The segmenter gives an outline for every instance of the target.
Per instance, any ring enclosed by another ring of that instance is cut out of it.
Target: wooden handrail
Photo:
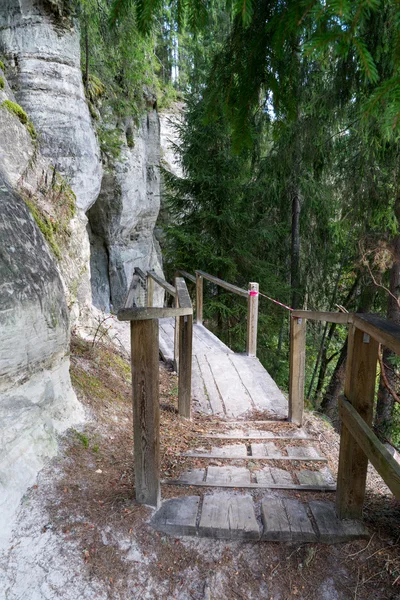
[[[156,274],[154,270],[148,270],[147,273],[148,276],[164,289],[171,295],[174,297],[176,296],[176,290],[174,287],[161,277]]]
[[[178,299],[178,304],[180,308],[187,308],[192,309],[192,303],[185,283],[183,278],[176,278],[176,292]]]
[[[227,290],[243,297],[248,297],[248,291],[244,289],[238,287],[225,281],[211,275],[200,270],[196,270],[196,274],[198,274],[205,279],[206,279]]]
[[[184,278],[189,279],[191,282],[196,283],[196,277],[187,272],[183,270],[178,270],[177,272],[181,274]]]
[[[300,318],[304,318],[308,320],[314,320],[334,323],[343,324],[348,324],[352,322],[353,315],[352,313],[330,312],[318,311],[298,310],[294,310],[291,314],[295,317]]]
[[[400,466],[381,442],[364,420],[346,398],[343,396],[339,398],[339,414],[345,426],[356,441],[397,499],[400,499]]]

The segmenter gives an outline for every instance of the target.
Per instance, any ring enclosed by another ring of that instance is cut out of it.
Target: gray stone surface
[[[151,521],[151,525],[156,529],[172,535],[196,535],[196,522],[200,498],[199,496],[186,496],[188,497],[176,498],[164,501],[160,509],[156,512]]]
[[[290,473],[286,470],[267,466],[255,472],[257,483],[267,485],[274,484],[289,485],[293,485],[293,479]]]
[[[61,280],[54,261],[41,234],[24,202],[0,180],[0,236],[1,242],[0,265],[0,546],[4,543],[11,530],[14,515],[20,499],[28,486],[33,483],[36,473],[43,465],[46,458],[55,454],[57,448],[56,433],[83,419],[83,411],[72,389],[69,374],[69,361],[66,355],[69,343],[68,313]]]
[[[235,495],[231,493],[222,492],[204,496],[198,532],[199,536],[220,539],[251,540],[256,540],[260,538],[260,530],[255,516],[253,500],[250,495]]]
[[[260,444],[252,443],[251,446],[251,450],[252,456],[257,457],[278,457],[276,458],[282,457],[282,453],[278,447],[272,442],[268,442]]]
[[[369,539],[369,534],[367,529],[360,521],[352,520],[340,520],[337,516],[334,503],[332,503],[314,500],[310,502],[309,506],[316,522],[319,534],[319,540],[324,543],[337,543],[349,541],[356,539]]]
[[[99,147],[92,125],[88,107],[85,100],[80,63],[80,38],[76,23],[61,25],[45,5],[31,0],[3,0],[0,5],[0,46],[9,66],[8,80],[16,95],[18,103],[24,108],[40,134],[41,152],[66,176],[77,196],[78,205],[84,212],[93,204],[99,192],[102,172]]]
[[[91,259],[91,283],[94,304],[100,309],[109,310],[111,304],[116,311],[122,306],[131,280],[134,268],[138,267],[143,270],[153,269],[162,276],[161,258],[158,243],[154,236],[154,228],[160,207],[159,136],[159,124],[157,112],[149,105],[148,113],[142,118],[139,128],[134,127],[132,120],[127,120],[121,134],[122,143],[121,153],[115,165],[109,165],[103,179],[100,193],[96,202],[87,213],[90,227]],[[164,291],[155,283],[154,305],[159,306],[163,304]],[[128,146],[126,135],[129,130],[134,136],[134,145]]]

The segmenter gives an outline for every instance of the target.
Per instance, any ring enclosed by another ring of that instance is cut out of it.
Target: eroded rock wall
[[[162,275],[162,264],[160,250],[154,235],[154,227],[158,216],[160,204],[160,128],[158,114],[154,107],[149,106],[147,114],[142,118],[139,127],[135,127],[131,119],[120,125],[121,129],[122,144],[120,156],[104,175],[101,189],[98,199],[88,212],[90,226],[92,290],[94,304],[102,310],[119,309],[123,303],[135,266],[145,270],[151,268]],[[155,302],[162,305],[164,293],[158,288],[155,292]]]

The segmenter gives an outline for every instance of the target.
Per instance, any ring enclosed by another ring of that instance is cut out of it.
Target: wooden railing
[[[118,313],[118,320],[131,322],[131,359],[133,404],[135,483],[137,502],[157,506],[160,500],[159,384],[159,331],[158,318],[174,317],[179,320],[179,331],[178,340],[180,351],[180,362],[178,386],[178,411],[181,417],[191,419],[191,386],[193,309],[184,279],[179,277],[175,281],[175,288],[152,271],[143,272],[139,269],[135,269],[125,303]],[[174,297],[176,301],[176,308],[160,307],[153,307],[154,281]],[[139,280],[147,280],[147,285],[145,306],[136,306],[134,300]]]
[[[348,350],[344,392],[344,396],[339,401],[339,412],[342,422],[336,500],[337,513],[340,518],[361,519],[365,495],[368,459],[373,465],[396,497],[400,500],[400,467],[374,433],[372,427],[379,342],[400,355],[400,327],[375,315],[302,311],[292,311],[291,318],[290,376],[289,403],[289,419],[298,424],[302,423],[304,404],[304,375],[305,363],[306,319],[345,324],[349,325]]]
[[[246,353],[250,356],[256,356],[257,352],[258,307],[259,284],[254,282],[248,283],[248,290],[236,286],[200,270],[196,270],[196,277],[184,271],[179,271],[180,274],[196,284],[196,324],[203,324],[203,280],[205,279],[224,289],[247,299],[248,308],[247,311],[247,325],[246,348]]]

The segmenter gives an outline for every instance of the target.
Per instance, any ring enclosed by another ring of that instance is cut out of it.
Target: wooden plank
[[[251,475],[249,470],[243,467],[229,466],[224,467],[208,466],[205,485],[209,484],[222,485],[229,485],[229,487],[241,487],[250,484]]]
[[[354,315],[353,321],[355,326],[359,329],[368,334],[380,343],[394,351],[396,354],[400,354],[400,326],[376,315],[357,313],[359,314]]]
[[[301,456],[303,459],[312,458],[323,458],[319,453],[314,447],[305,447],[291,446],[287,446],[286,449],[289,457],[297,456],[297,457]]]
[[[237,372],[233,367],[227,355],[220,353],[218,354],[213,354],[209,362],[214,379],[224,404],[226,415],[229,417],[236,417],[253,409],[253,403]]]
[[[174,297],[176,296],[176,290],[174,286],[170,284],[165,280],[163,278],[156,274],[154,270],[147,270],[147,275],[152,278],[155,282],[168,292],[168,293]]]
[[[197,357],[193,355],[192,360],[192,400],[198,404],[198,410],[206,414],[210,414],[212,411],[207,393],[205,387],[198,362]]]
[[[343,520],[339,519],[336,513],[334,504],[321,501],[311,501],[309,505],[317,526],[319,541],[323,543],[338,543],[351,541],[355,539],[367,539],[370,537],[367,529],[361,522],[354,520]]]
[[[135,308],[127,309],[123,308],[118,311],[117,319],[121,321],[131,321],[146,320],[172,317],[183,316],[192,314],[192,309],[184,308],[153,308],[141,307],[139,308]]]
[[[214,334],[205,327],[201,325],[196,324],[195,329],[196,335],[200,343],[211,349],[212,351],[225,353],[226,354],[233,354],[233,351],[227,346]],[[202,348],[199,349],[202,351]],[[197,346],[196,349],[197,352]]]
[[[131,323],[131,342],[132,356],[131,360],[132,376],[133,403],[134,445],[135,480],[136,499],[139,503],[154,506],[158,506],[160,499],[160,485],[159,481],[160,465],[159,410],[159,363],[158,340],[158,321],[154,320],[136,321]]]
[[[387,449],[379,440],[370,428],[353,407],[344,397],[339,398],[339,413],[342,420],[347,429],[371,462],[383,479],[396,498],[400,500],[400,466]]]
[[[258,540],[260,536],[259,526],[256,519],[253,501],[250,495],[235,495],[225,492],[211,494],[204,497],[199,526],[198,531],[198,535],[204,537],[211,537],[215,539]]]
[[[243,385],[246,389],[256,409],[261,411],[265,410],[280,417],[286,417],[288,404],[286,399],[272,378],[257,358],[239,354],[230,354],[229,359],[234,366],[238,373]]]
[[[293,456],[264,456],[260,457],[256,456],[243,456],[236,454],[232,453],[227,455],[223,455],[216,453],[202,453],[195,452],[191,453],[184,453],[180,456],[186,456],[194,458],[215,459],[219,459],[223,460],[227,459],[258,461],[270,460],[283,461],[294,461],[317,462],[328,463],[327,459],[323,457],[315,457]]]
[[[201,275],[196,271],[196,324],[201,325],[203,321],[203,279]]]
[[[180,317],[179,328],[179,369],[178,392],[178,409],[179,415],[187,419],[191,419],[191,391],[192,369],[192,350],[193,328],[193,315]]]
[[[301,436],[291,435],[277,435],[271,432],[264,432],[260,431],[260,432],[228,434],[203,434],[199,437],[210,439],[218,439],[233,440],[237,439],[244,440],[254,440],[256,441],[268,439],[269,440],[284,440],[282,441],[293,440],[317,441],[317,438],[305,435]]]
[[[262,501],[261,506],[261,513],[264,529],[262,536],[263,540],[283,542],[295,542],[300,543],[315,542],[317,537],[314,531],[306,510],[305,506],[296,500],[277,498],[267,498]]]
[[[258,444],[251,444],[251,455],[254,457],[265,457],[267,456],[272,457],[276,457],[278,458],[282,456],[282,453],[276,446],[272,441],[268,443]]]
[[[332,312],[316,311],[300,310],[296,310],[291,313],[291,317],[328,322],[342,324],[351,324],[353,317],[353,313]]]
[[[290,356],[289,389],[289,421],[298,425],[302,425],[304,408],[304,388],[305,366],[306,321],[302,318],[291,317],[290,324]]]
[[[250,282],[248,286],[248,300],[247,323],[246,351],[249,356],[256,356],[257,352],[257,341],[258,319],[259,290],[259,284],[255,282]]]
[[[206,469],[204,468],[202,469],[192,469],[185,472],[181,474],[180,479],[181,483],[189,485],[198,484],[204,482],[206,473]]]
[[[196,277],[187,272],[183,270],[179,270],[178,272],[184,277],[187,279],[188,279],[194,283],[196,283]]]
[[[378,355],[378,342],[368,335],[353,325],[349,330],[348,345],[348,354],[346,366],[345,396],[368,425],[371,426],[373,417],[373,407],[375,391],[377,359]],[[340,518],[361,519],[364,500],[368,460],[363,451],[345,425],[343,425],[341,434],[337,483],[337,511]]]
[[[210,366],[205,355],[201,354],[197,354],[196,357],[198,362],[200,373],[203,379],[211,409],[214,415],[225,415],[225,409],[220,394],[216,385],[214,379]]]
[[[176,293],[178,298],[179,306],[181,308],[192,308],[192,304],[187,288],[186,284],[183,278],[177,277],[175,280],[176,289]]]
[[[290,473],[286,470],[268,466],[259,470],[254,473],[256,477],[257,483],[265,485],[271,485],[271,484],[287,486],[289,485],[291,487],[293,484],[293,479]]]
[[[148,273],[147,278],[147,306],[149,307],[153,307],[154,299],[154,281],[152,277]]]
[[[199,275],[204,278],[229,291],[246,298],[248,297],[248,291],[242,288],[236,286],[218,278],[211,275],[200,270],[196,270],[196,275]]]
[[[181,535],[195,535],[198,509],[200,501],[200,496],[186,496],[179,498],[174,498],[164,501],[162,505],[152,518],[150,523],[154,529],[176,536]]]
[[[167,479],[160,482],[164,485],[184,486],[197,487],[207,487],[211,488],[213,487],[230,488],[230,489],[239,487],[245,489],[277,489],[282,490],[282,489],[325,492],[336,492],[336,486],[332,485],[317,486],[293,484],[272,484],[252,483],[239,486],[233,483],[218,484],[202,482],[194,483],[196,482],[188,482],[182,479]]]
[[[308,485],[323,486],[327,484],[323,475],[318,471],[312,471],[305,469],[304,470],[296,471],[296,475],[300,484],[303,485]]]

